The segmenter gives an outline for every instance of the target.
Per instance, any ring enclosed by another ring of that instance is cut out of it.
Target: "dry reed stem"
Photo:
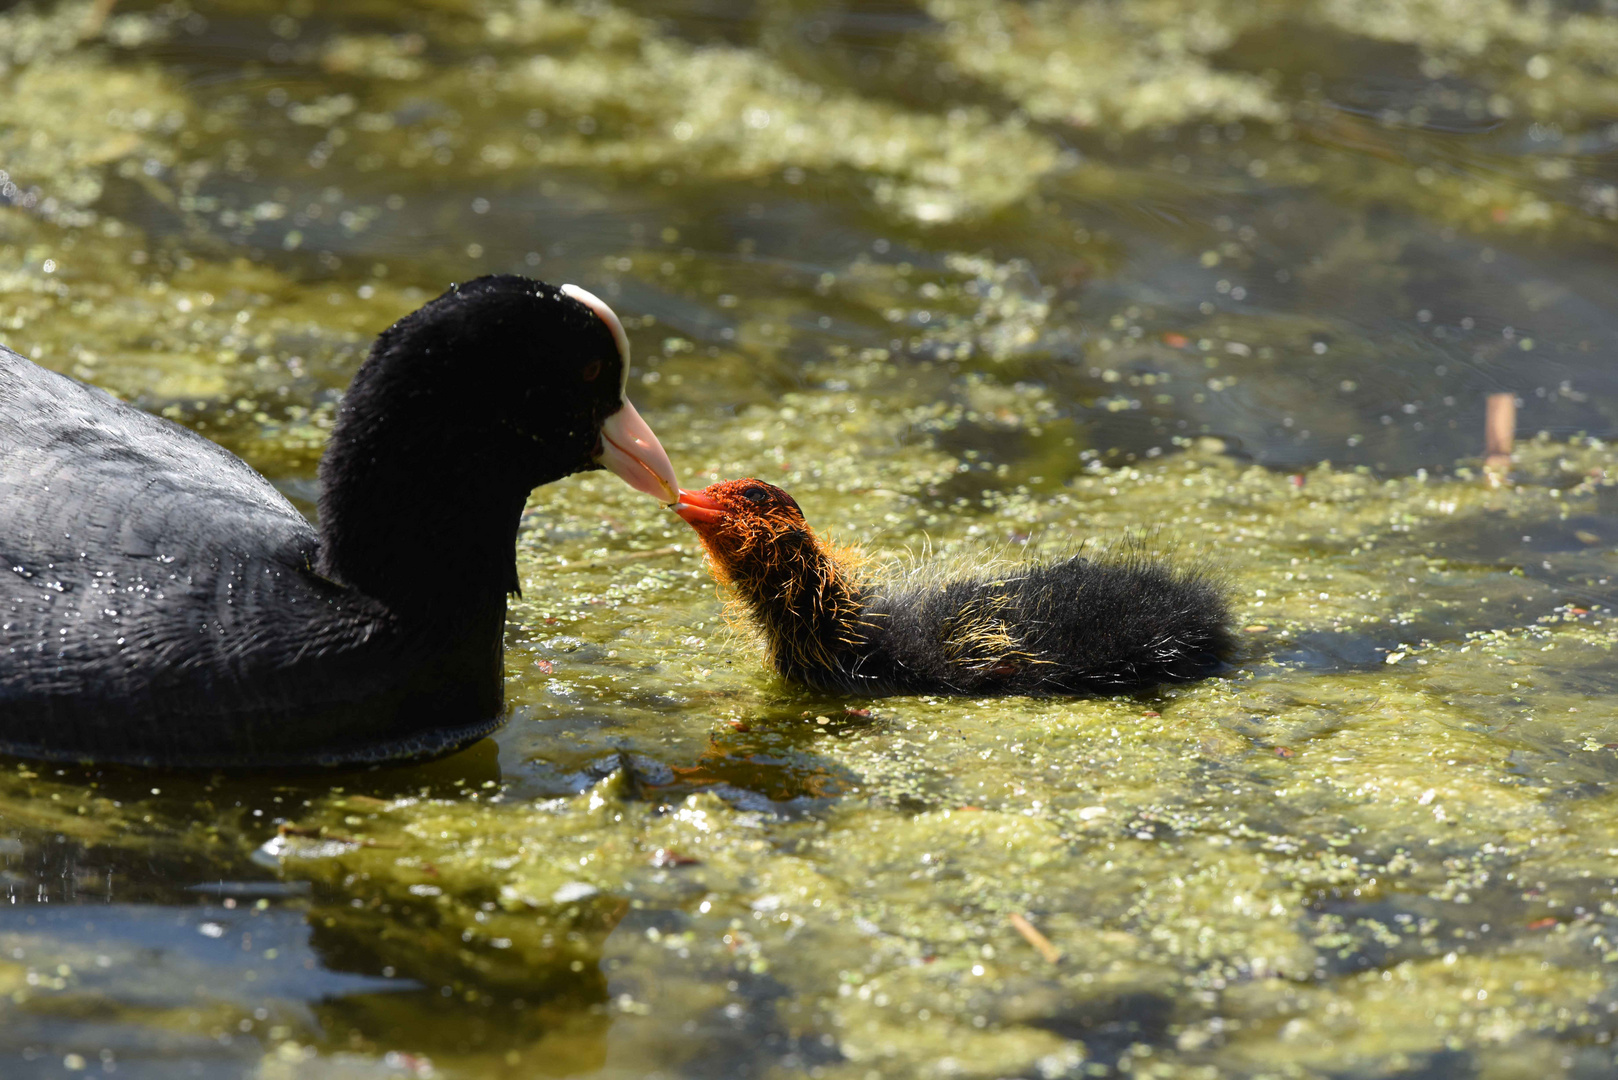
[[[1062,954],[1060,950],[1025,917],[1015,912],[1007,916],[1010,924],[1042,957],[1047,962],[1054,965],[1060,961]]]
[[[1495,393],[1488,395],[1486,403],[1484,468],[1492,473],[1503,473],[1509,470],[1511,464],[1516,422],[1516,409],[1514,393]],[[1498,477],[1493,477],[1493,482],[1498,483]]]
[[[100,33],[117,0],[96,0],[87,17],[84,32],[85,36],[92,37]]]

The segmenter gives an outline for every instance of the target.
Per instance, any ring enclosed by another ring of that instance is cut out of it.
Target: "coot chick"
[[[1196,679],[1216,671],[1232,645],[1226,601],[1219,585],[1205,574],[1134,556],[1106,562],[1074,556],[1053,563],[1015,566],[996,573],[888,586],[867,581],[858,571],[856,554],[832,548],[812,531],[791,495],[756,478],[717,483],[699,492],[683,491],[675,511],[699,533],[715,577],[729,588],[763,638],[769,662],[781,675],[820,690],[869,694],[922,693],[968,695],[1098,695]]]
[[[352,763],[437,755],[482,737],[501,722],[506,596],[518,589],[515,543],[520,513],[533,487],[602,466],[667,504],[678,498],[676,476],[658,441],[625,396],[630,354],[621,323],[606,304],[582,289],[491,275],[451,289],[381,333],[345,396],[323,461],[318,531],[247,463],[192,431],[119,402],[105,392],[46,370],[0,346],[0,752],[45,759],[225,767]]]

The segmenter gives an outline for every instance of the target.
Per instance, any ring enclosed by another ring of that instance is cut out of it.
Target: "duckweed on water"
[[[607,477],[584,475],[535,493],[523,520],[507,654],[510,723],[495,739],[433,766],[337,776],[210,777],[13,765],[0,772],[0,1072],[281,1077],[958,1077],[1605,1076],[1614,1069],[1618,912],[1612,681],[1618,507],[1613,374],[1612,13],[1498,2],[1021,4],[944,0],[883,6],[575,4],[527,0],[192,5],[125,0],[97,27],[89,3],[22,5],[0,15],[0,339],[224,441],[308,507],[332,409],[373,333],[453,280],[500,269],[580,282],[612,299],[634,341],[633,393],[691,485],[756,474],[793,492],[812,522],[894,572],[1134,543],[1213,563],[1227,578],[1244,646],[1222,676],[1155,695],[1090,701],[840,699],[805,693],[770,679],[746,637],[729,629],[689,528]],[[1482,394],[1514,391],[1530,436],[1504,485],[1476,471]]]
[[[533,506],[510,664],[516,716],[502,743],[520,757],[501,782],[478,781],[475,759],[444,764],[474,776],[437,793],[304,789],[276,807],[287,824],[258,850],[283,882],[313,886],[307,917],[322,957],[355,956],[372,979],[409,971],[403,997],[356,985],[316,1023],[285,1024],[269,1069],[307,1040],[340,1052],[323,1030],[386,1038],[411,1010],[450,1000],[486,1034],[427,1041],[436,1069],[469,1075],[524,1075],[537,1058],[570,1072],[612,1063],[627,1074],[668,1066],[666,1031],[693,1031],[683,1070],[702,1074],[759,1046],[832,1075],[1087,1075],[1151,1060],[1157,1075],[1204,1075],[1357,1061],[1378,1072],[1419,1057],[1496,1044],[1521,1063],[1609,1031],[1615,848],[1604,789],[1615,763],[1601,718],[1582,714],[1588,681],[1610,667],[1615,628],[1573,551],[1559,569],[1517,564],[1520,529],[1554,533],[1584,522],[1607,487],[1610,450],[1545,443],[1528,448],[1521,487],[1491,489],[1473,480],[1387,480],[1321,467],[1303,481],[1195,455],[1089,474],[1054,497],[1002,492],[994,527],[1109,533],[1146,517],[1183,540],[1220,536],[1251,644],[1228,676],[1149,699],[1063,702],[891,700],[861,704],[869,716],[772,684],[720,633],[718,603],[692,604],[697,565],[689,550],[633,563],[616,557],[667,550],[670,535],[606,481],[591,479],[543,493]],[[194,810],[231,802],[223,791],[110,805],[108,796],[24,772],[8,783],[7,818],[107,846],[119,816],[156,839]],[[38,1017],[96,992],[118,994],[121,953],[88,954],[48,979],[23,962],[51,940],[22,935],[10,1012]],[[939,473],[897,473],[879,556],[931,535],[942,550],[973,549],[971,514],[929,527],[920,488]],[[238,809],[214,840],[194,826],[162,841],[176,860],[203,854],[237,865],[267,829]],[[868,516],[868,496],[842,489],[856,462],[830,451],[823,466],[793,475],[807,507]],[[825,405],[872,446],[886,416],[834,394]],[[1063,953],[1052,965],[1015,932],[1010,915],[1029,918]],[[228,1031],[256,996],[201,1022]],[[348,1076],[342,1052],[295,1060]]]
[[[341,797],[298,819],[306,838],[281,844],[283,874],[347,886],[371,910],[425,906],[431,926],[466,927],[440,979],[499,983],[484,967],[518,957],[519,983],[570,963],[563,927],[606,917],[614,933],[575,931],[615,984],[613,1042],[629,1070],[655,1067],[658,1033],[677,1023],[735,1023],[826,1058],[830,1075],[936,1075],[947,1056],[956,1075],[1075,1074],[1149,1050],[1162,1076],[1257,1069],[1289,1060],[1384,1069],[1404,1057],[1498,1043],[1530,1061],[1577,1028],[1596,1036],[1612,1023],[1607,979],[1615,874],[1602,791],[1615,765],[1599,719],[1578,713],[1588,678],[1609,668],[1617,629],[1609,609],[1568,602],[1588,589],[1578,580],[1522,576],[1497,556],[1439,559],[1445,536],[1566,527],[1601,497],[1608,450],[1549,445],[1532,450],[1532,480],[1581,475],[1575,486],[1491,490],[1473,481],[1387,481],[1320,468],[1303,484],[1214,458],[1095,473],[1056,498],[1007,495],[1000,517],[1053,530],[1139,519],[1145,504],[1176,534],[1224,537],[1251,644],[1229,676],[1148,699],[1093,702],[878,701],[866,717],[771,684],[712,635],[718,605],[693,611],[672,585],[696,570],[689,554],[635,587],[599,570],[526,576],[522,625],[565,624],[512,650],[522,740],[545,765],[500,797],[389,801],[356,818]],[[666,538],[605,523],[546,545],[573,564]],[[592,482],[536,506],[536,521],[583,504],[612,517],[618,493]],[[1008,916],[1023,913],[1063,952],[1053,966],[1016,934]],[[579,700],[613,718],[595,746],[576,742]],[[613,746],[635,731],[660,732],[655,759]],[[741,997],[686,994],[689,979],[750,986]],[[573,797],[555,797],[571,758],[574,777],[605,776]],[[881,540],[888,553],[923,534],[914,517]],[[665,715],[709,716],[706,732],[666,730]],[[854,506],[826,486],[803,502]],[[959,527],[940,546],[972,546]]]

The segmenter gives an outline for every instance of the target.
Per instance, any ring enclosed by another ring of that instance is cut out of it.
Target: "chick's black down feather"
[[[900,692],[948,692],[964,694],[1103,694],[1201,678],[1217,670],[1231,647],[1226,601],[1218,584],[1207,575],[1136,557],[1112,563],[1075,556],[1056,563],[1015,569],[1003,575],[963,578],[941,584],[874,593],[859,614],[867,646],[838,687],[850,690],[874,684]]]
[[[870,694],[907,693],[1069,695],[1114,693],[1200,678],[1217,670],[1233,646],[1224,591],[1212,574],[1134,553],[1099,559],[1077,557],[949,578],[930,570],[893,582],[867,580],[848,552],[834,550],[810,529],[795,499],[770,484],[750,479],[718,482],[699,492],[682,492],[676,511],[701,535],[714,575],[729,588],[745,619],[762,639],[769,662],[783,676],[821,689]]]

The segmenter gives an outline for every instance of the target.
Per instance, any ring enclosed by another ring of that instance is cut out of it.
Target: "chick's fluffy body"
[[[1075,556],[1053,562],[1012,565],[994,572],[942,578],[924,574],[893,582],[872,581],[861,571],[857,552],[833,548],[812,531],[792,496],[760,480],[716,483],[699,494],[717,508],[693,525],[702,537],[714,575],[762,639],[769,662],[784,677],[827,691],[872,694],[916,693],[1061,695],[1114,693],[1203,677],[1217,669],[1232,645],[1223,590],[1211,576],[1137,554],[1104,560]]]

